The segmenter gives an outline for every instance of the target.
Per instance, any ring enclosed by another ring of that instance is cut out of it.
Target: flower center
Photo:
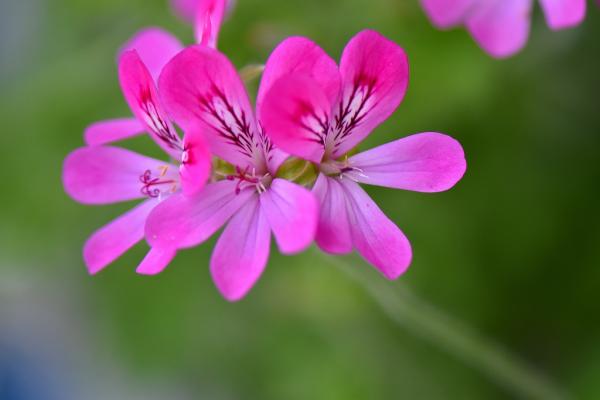
[[[179,180],[177,174],[170,173],[170,166],[165,165],[158,168],[158,173],[154,174],[150,169],[144,171],[144,173],[140,175],[139,180],[142,185],[140,191],[144,195],[150,198],[158,198],[165,194],[171,194],[177,191],[179,186]]]
[[[239,166],[235,166],[235,173],[233,174],[226,175],[226,179],[232,181],[237,181],[236,189],[235,190],[236,194],[240,194],[241,190],[247,187],[255,187],[258,193],[264,193],[272,181],[272,176],[268,173],[261,175],[257,175],[254,168],[250,171],[249,166],[242,170]]]
[[[347,156],[342,160],[329,160],[319,165],[319,168],[322,173],[328,176],[338,177],[342,179],[344,178],[348,178],[352,180],[355,180],[352,175],[356,175],[365,176],[363,170],[357,167],[350,165]]]

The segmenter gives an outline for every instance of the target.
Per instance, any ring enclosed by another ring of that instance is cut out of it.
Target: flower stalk
[[[433,344],[441,350],[482,373],[495,383],[517,398],[548,400],[566,400],[571,398],[567,393],[538,371],[494,341],[484,337],[462,322],[419,298],[404,284],[397,282],[392,283],[381,279],[371,269],[359,264],[354,256],[338,257],[329,257],[313,248],[313,252],[323,258],[327,263],[336,267],[362,287],[365,291],[394,323],[416,336]]]

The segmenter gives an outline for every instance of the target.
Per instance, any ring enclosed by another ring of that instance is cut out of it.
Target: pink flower
[[[122,90],[135,118],[113,120],[95,123],[86,130],[85,137],[88,147],[77,149],[66,158],[63,171],[63,181],[66,192],[77,201],[87,204],[106,204],[137,199],[146,199],[141,204],[94,233],[84,246],[84,259],[90,273],[95,274],[112,262],[144,237],[144,227],[146,218],[152,209],[162,200],[181,190],[189,196],[202,190],[210,172],[210,156],[200,135],[187,134],[182,141],[162,108],[154,79],[165,63],[180,49],[180,44],[159,30],[152,29],[142,33],[129,44],[138,50],[125,50],[119,59],[119,76]],[[177,160],[176,164],[168,163],[139,155],[130,151],[105,145],[111,142],[136,135],[145,131],[172,159]],[[139,273],[155,273],[163,269],[175,255],[175,248],[153,247],[137,269]]]
[[[214,282],[224,297],[231,301],[239,300],[248,292],[261,275],[267,263],[272,231],[281,253],[290,254],[302,251],[314,240],[317,218],[317,203],[310,191],[298,185],[275,176],[279,167],[287,156],[275,148],[262,130],[262,122],[256,120],[243,84],[234,67],[224,55],[213,49],[203,46],[193,46],[181,52],[168,63],[159,79],[159,87],[167,110],[185,131],[203,133],[212,153],[230,164],[231,168],[226,171],[216,170],[217,181],[207,185],[203,191],[191,197],[175,194],[155,208],[149,216],[146,228],[146,237],[150,244],[162,248],[186,248],[202,243],[222,226],[227,224],[213,251],[210,267]],[[264,78],[261,87],[273,83]],[[288,66],[275,65],[284,69]]]
[[[233,7],[234,0],[171,0],[171,5],[174,11],[183,19],[194,24],[197,43],[208,45],[214,48],[218,37],[218,33],[226,13]]]
[[[499,58],[511,56],[520,50],[526,43],[530,28],[530,15],[534,0],[421,0],[423,7],[436,27],[444,29],[464,24],[478,44],[491,55]],[[573,27],[581,23],[585,15],[586,7],[586,0],[540,0],[547,22],[551,29],[556,30]]]
[[[363,31],[354,37],[345,48],[339,67],[322,49],[307,39],[295,38],[286,40],[276,49],[265,70],[264,79],[273,82],[268,90],[259,92],[260,119],[266,133],[281,150],[315,163],[320,172],[312,191],[320,201],[320,216],[316,236],[317,243],[324,251],[334,254],[348,253],[355,249],[389,279],[395,279],[405,271],[411,262],[412,252],[408,240],[392,221],[388,219],[361,187],[359,183],[423,192],[437,192],[449,189],[464,175],[466,165],[462,148],[456,140],[438,133],[419,133],[352,156],[348,153],[394,112],[404,97],[408,82],[408,63],[404,52],[399,46],[373,31]],[[292,65],[291,74],[283,75],[278,73],[282,63]]]

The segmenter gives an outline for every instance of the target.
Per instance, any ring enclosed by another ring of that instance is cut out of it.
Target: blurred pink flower
[[[444,29],[460,25],[464,25],[479,45],[492,56],[500,58],[511,56],[523,48],[528,38],[533,0],[421,0],[423,7],[434,25],[439,28]],[[581,23],[585,15],[586,7],[586,0],[540,0],[548,24],[551,29],[556,30],[573,27]]]
[[[317,218],[317,203],[310,191],[292,182],[276,177],[277,170],[287,156],[273,146],[262,130],[260,121],[256,121],[248,96],[235,68],[224,55],[213,49],[198,45],[186,49],[173,58],[164,69],[158,85],[166,108],[177,123],[189,132],[202,132],[212,153],[231,164],[234,170],[222,174],[217,182],[209,184],[203,191],[192,197],[173,195],[153,210],[146,225],[146,237],[150,244],[162,248],[186,248],[202,243],[222,226],[228,223],[215,248],[209,264],[214,282],[224,297],[231,301],[239,300],[248,292],[261,275],[267,263],[272,231],[281,253],[290,254],[302,251],[314,240]]]
[[[439,133],[422,133],[407,137],[349,157],[348,153],[394,112],[404,97],[408,82],[408,62],[403,49],[374,31],[363,31],[350,40],[343,53],[339,67],[322,49],[308,39],[290,38],[278,46],[267,63],[263,80],[270,84],[258,93],[259,116],[264,130],[276,146],[292,155],[306,159],[317,165],[320,173],[313,189],[320,203],[320,216],[316,236],[317,243],[324,251],[334,254],[348,253],[355,249],[389,279],[395,279],[405,271],[411,262],[412,252],[408,240],[400,230],[376,205],[358,183],[362,183],[421,192],[437,192],[449,189],[463,176],[466,166],[462,147],[456,140]]]
[[[216,47],[217,36],[226,13],[228,13],[233,6],[234,0],[171,0],[171,5],[174,11],[183,19],[195,25],[195,34],[197,43],[208,45],[211,47]]]
[[[144,224],[149,213],[160,201],[181,190],[187,195],[192,195],[202,190],[210,173],[210,156],[200,135],[187,134],[182,141],[164,111],[157,93],[155,78],[162,67],[179,49],[178,43],[169,36],[158,30],[146,30],[132,41],[135,50],[125,50],[119,59],[119,76],[122,90],[135,118],[112,120],[95,123],[86,130],[85,137],[88,147],[77,149],[66,158],[63,170],[63,181],[66,192],[77,201],[87,204],[104,204],[146,198],[140,205],[94,233],[84,246],[84,259],[90,273],[95,274],[112,262],[144,237]],[[146,132],[177,164],[168,163],[139,155],[127,150],[104,145],[142,133]],[[139,273],[155,273],[163,269],[175,254],[175,248],[153,247],[137,269]]]

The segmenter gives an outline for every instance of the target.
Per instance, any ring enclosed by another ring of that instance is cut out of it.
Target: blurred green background
[[[219,296],[209,277],[208,261],[214,241],[180,254],[160,277],[138,277],[133,271],[147,249],[142,244],[95,277],[88,277],[80,254],[87,235],[131,206],[90,207],[77,204],[64,194],[60,178],[62,159],[82,143],[83,127],[96,120],[130,115],[117,83],[115,52],[136,30],[152,24],[168,28],[188,44],[193,41],[192,29],[173,16],[165,0],[2,0],[0,7],[0,118],[2,125],[0,153],[2,192],[0,214],[0,396],[1,400],[60,399],[324,399],[506,399],[514,395],[439,346],[394,324],[360,285],[313,251],[292,258],[273,254],[263,278],[244,301],[230,305]],[[399,280],[422,298],[509,349],[572,394],[573,398],[600,399],[600,103],[600,9],[590,2],[587,19],[578,29],[551,33],[536,6],[531,37],[523,53],[502,62],[485,55],[463,30],[439,31],[432,27],[415,0],[241,0],[222,30],[220,47],[238,67],[264,61],[277,42],[289,35],[308,35],[337,59],[350,36],[365,28],[374,28],[406,48],[412,66],[409,91],[400,109],[361,146],[365,149],[415,132],[438,131],[452,135],[464,145],[469,166],[466,176],[451,192],[432,195],[368,187],[376,202],[409,236],[416,254],[411,269]],[[126,145],[154,155],[160,155],[147,138],[137,138]],[[367,272],[367,279],[380,279],[376,272]]]

